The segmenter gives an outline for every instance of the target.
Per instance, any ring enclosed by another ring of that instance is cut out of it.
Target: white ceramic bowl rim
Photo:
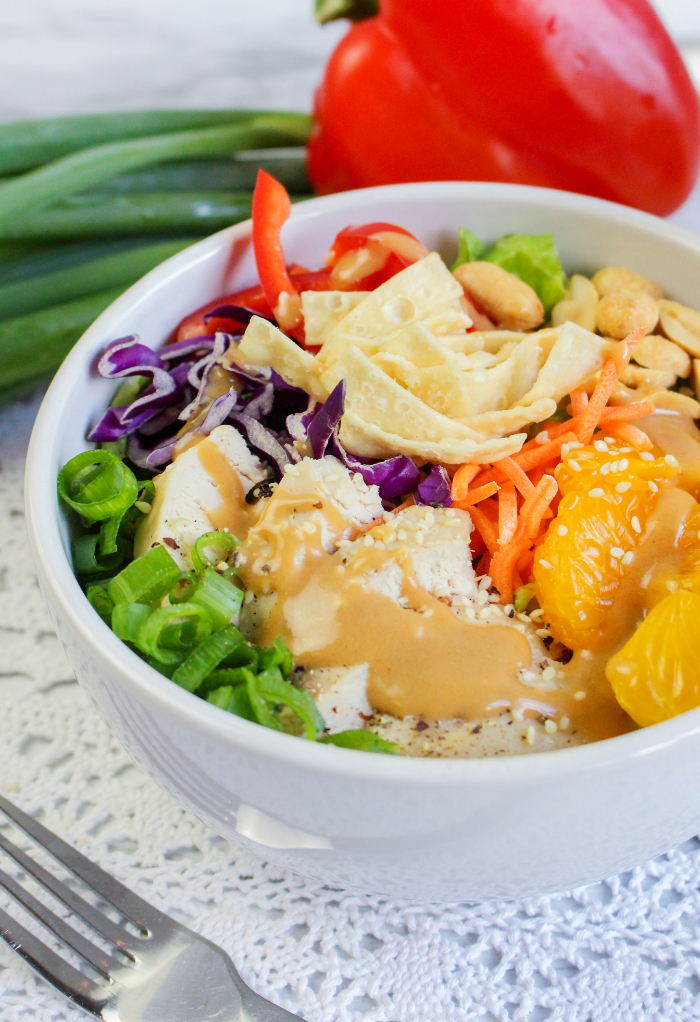
[[[27,517],[37,555],[42,559],[56,599],[85,643],[106,663],[115,665],[129,683],[186,720],[197,721],[204,729],[234,740],[237,745],[305,768],[353,777],[391,781],[395,779],[475,785],[486,779],[498,781],[593,770],[618,761],[644,756],[700,732],[700,707],[654,726],[595,743],[548,752],[479,759],[440,759],[385,756],[320,745],[274,731],[229,714],[192,695],[152,669],[123,644],[91,608],[77,582],[61,540],[54,470],[42,453],[51,447],[51,436],[65,406],[72,376],[83,362],[95,338],[108,335],[111,320],[175,272],[204,258],[214,235],[171,258],[144,277],[105,310],[71,351],[51,384],[36,419],[27,460],[26,479]],[[363,197],[398,194],[417,201],[437,191],[447,198],[469,196],[508,200],[535,199],[541,205],[577,211],[601,219],[652,231],[696,253],[700,251],[700,237],[644,212],[587,196],[527,186],[476,182],[437,182],[386,186],[362,190]],[[332,202],[334,209],[352,208],[358,192],[347,192],[295,204],[291,218],[322,215]],[[250,220],[233,229],[238,237],[250,230]]]

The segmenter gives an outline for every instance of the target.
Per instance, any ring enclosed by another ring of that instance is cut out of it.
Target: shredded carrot
[[[513,595],[515,566],[520,558],[532,545],[545,511],[558,491],[557,481],[551,475],[544,475],[529,497],[525,501],[521,509],[515,534],[509,543],[501,547],[492,558],[490,573],[494,584],[499,593],[501,604],[512,603]]]
[[[606,428],[612,433],[634,446],[637,450],[648,451],[653,450],[653,443],[646,433],[626,421],[613,421],[606,424]]]
[[[571,404],[573,416],[578,416],[584,412],[589,402],[587,391],[578,389],[571,392]]]
[[[548,463],[544,463],[538,466],[530,472],[529,476],[534,488],[538,485],[543,476],[549,472],[551,467]]]
[[[470,515],[475,528],[483,540],[487,550],[490,556],[494,555],[498,549],[498,534],[494,525],[479,507],[473,506],[470,510]]]
[[[488,575],[490,570],[491,559],[491,555],[487,550],[482,556],[479,562],[478,569],[478,575]]]
[[[497,482],[493,481],[468,492],[465,498],[459,501],[453,501],[453,506],[463,509],[465,509],[491,496],[499,490]]]
[[[622,348],[618,349],[615,356],[606,360],[592,395],[576,426],[576,431],[579,441],[585,444],[589,444],[603,412],[619,380],[620,375],[626,367],[634,349],[645,333],[645,328],[642,327],[632,333],[621,342]]]
[[[529,570],[531,567],[534,560],[534,550],[527,550],[518,560],[515,567],[522,577],[527,575]]]
[[[529,496],[533,489],[533,485],[521,467],[509,455],[496,462],[498,467],[508,479],[512,482],[523,497]]]
[[[607,406],[603,411],[599,420],[599,426],[612,421],[625,420],[631,420],[653,414],[655,410],[655,405],[650,402],[636,402],[631,404],[623,406]]]
[[[523,584],[521,576],[516,567],[513,570],[513,591],[517,590]]]
[[[401,504],[392,510],[391,514],[396,514],[401,511],[405,509],[414,505],[415,501],[413,494],[412,494]]]
[[[499,493],[499,545],[504,546],[511,540],[517,527],[518,515],[516,490],[514,484],[510,481],[502,484]]]
[[[482,470],[482,465],[464,464],[458,468],[452,481],[451,496],[453,501],[462,501],[467,495],[469,485],[475,477]]]
[[[362,533],[366,533],[370,531],[377,526],[385,524],[385,520],[383,516],[373,519],[369,524],[362,524],[357,527],[358,532]]]
[[[577,436],[573,431],[565,431],[560,436],[546,444],[539,445],[539,449],[532,449],[524,453],[522,451],[512,457],[513,459],[525,473],[540,465],[560,457],[562,444],[576,442]]]

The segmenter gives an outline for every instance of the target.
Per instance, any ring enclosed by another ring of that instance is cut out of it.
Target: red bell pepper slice
[[[252,201],[252,237],[255,259],[261,286],[270,307],[281,328],[289,332],[300,326],[302,319],[300,295],[287,270],[279,232],[288,218],[291,210],[290,199],[285,187],[263,170],[259,169]]]

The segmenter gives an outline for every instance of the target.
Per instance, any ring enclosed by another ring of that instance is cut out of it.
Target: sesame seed
[[[628,551],[622,559],[622,564],[627,565],[631,563],[634,557],[634,553],[632,551]]]
[[[624,448],[620,448],[620,453],[632,453],[634,448],[630,447],[622,447]]]
[[[677,580],[667,580],[666,585],[667,589],[672,593],[675,593],[678,589],[678,584]]]
[[[452,518],[456,515],[456,511],[452,508],[448,508],[445,513],[446,518]]]
[[[581,467],[578,462],[570,458],[567,462],[567,466],[574,471],[579,472],[581,471]]]
[[[558,728],[556,722],[551,719],[547,719],[544,726],[545,730],[547,734],[552,734],[556,732]]]
[[[668,465],[672,467],[678,467],[678,461],[672,454],[668,454],[664,456],[664,462]]]
[[[612,547],[610,551],[611,556],[617,558],[622,558],[625,552],[622,548],[618,547]]]
[[[616,492],[621,494],[627,492],[631,487],[631,482],[625,481],[616,484],[615,488]]]
[[[555,670],[551,665],[543,670],[542,674],[542,678],[547,681],[553,680],[555,676]]]
[[[564,458],[568,456],[570,452],[570,448],[569,444],[566,443],[562,445],[560,453],[561,453],[562,458]]]
[[[432,525],[435,521],[435,517],[432,511],[427,511],[424,518],[425,522]]]
[[[311,520],[307,520],[303,525],[303,529],[306,533],[310,535],[315,533],[317,526],[315,522]],[[366,539],[370,539],[372,537],[367,536]]]
[[[480,606],[484,606],[488,601],[488,594],[487,590],[482,590],[479,592],[476,603]]]
[[[627,458],[624,458],[620,460],[619,466],[619,470],[621,471],[625,471],[629,466],[629,462]]]
[[[639,519],[636,515],[631,518],[631,525],[633,529],[637,534],[641,534],[642,530],[641,525]]]
[[[491,615],[492,609],[489,605],[477,613],[478,620],[486,620]]]
[[[485,575],[480,579],[479,584],[479,590],[489,590],[492,584],[492,579],[489,575]]]
[[[500,606],[494,604],[489,608],[491,613],[498,616],[504,613]],[[490,600],[498,599],[496,597],[491,597]]]
[[[613,473],[617,473],[620,469],[620,462],[617,460],[610,464],[610,471]]]
[[[658,485],[652,480],[648,480],[648,488],[654,493],[658,492]]]
[[[609,474],[609,473],[611,469],[611,463],[608,462],[602,465],[600,470],[601,474],[605,475]]]
[[[628,663],[618,663],[615,668],[617,672],[627,675],[631,674],[633,671],[633,665]]]
[[[364,538],[364,544],[367,548],[368,547],[374,546],[374,539],[371,535],[366,535]]]
[[[527,742],[530,746],[534,744],[535,736],[535,730],[534,726],[530,725],[527,730],[526,735]]]
[[[548,433],[545,429],[544,431],[542,431],[536,436],[535,441],[538,444],[545,444],[549,442],[549,437]]]
[[[606,442],[601,440],[596,440],[593,445],[595,449],[599,452],[604,453],[608,453],[608,446]]]
[[[559,730],[567,730],[570,722],[568,716],[562,716],[559,722]]]
[[[404,542],[407,540],[407,534],[404,529],[399,529],[396,535],[399,541]]]
[[[539,628],[541,629],[536,629],[535,633],[538,637],[543,638],[547,638],[551,635],[550,631],[546,628]]]
[[[542,558],[540,558],[538,562],[539,565],[545,568],[549,569],[553,569],[553,565],[548,561]]]
[[[545,611],[541,608],[536,608],[531,612],[529,616],[532,621],[535,621],[542,617]]]
[[[566,525],[560,524],[557,529],[558,536],[565,537],[568,533],[568,528]]]
[[[520,621],[528,623],[530,622],[530,618],[525,614],[519,611],[516,615],[517,619]]]
[[[424,542],[424,533],[421,531],[417,531],[416,534],[416,541],[418,545],[422,545]]]
[[[470,607],[468,608],[467,608],[465,612],[468,619],[472,620],[476,619],[476,613],[474,609]]]
[[[612,437],[607,436],[605,437],[604,438],[605,442],[609,444],[613,444],[617,441]]]
[[[581,442],[577,441],[570,441],[568,447],[569,445],[570,450],[575,450],[583,448],[584,445]]]
[[[655,460],[654,456],[651,452],[645,451],[640,453],[640,458],[645,461],[651,461]]]
[[[588,493],[589,496],[593,498],[598,498],[604,496],[604,491],[601,487],[596,487],[591,489]]]
[[[577,701],[581,701],[585,699],[586,698],[586,694],[584,691],[580,690],[574,694],[574,699]]]

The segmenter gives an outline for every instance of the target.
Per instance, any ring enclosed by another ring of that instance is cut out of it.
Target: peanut
[[[676,384],[677,376],[672,372],[654,368],[643,368],[639,366],[629,365],[623,372],[620,378],[621,382],[628,387],[637,388],[644,386],[651,386],[666,389]]]
[[[582,275],[573,275],[569,281],[567,297],[555,305],[552,311],[552,325],[556,327],[567,321],[575,323],[592,332],[596,330],[596,311],[598,303],[598,294],[592,282]]]
[[[642,292],[633,293],[615,292],[604,296],[598,303],[596,318],[596,327],[601,334],[623,340],[631,332],[641,327],[645,328],[646,333],[651,332],[656,325],[659,313],[656,302],[648,295]]]
[[[542,303],[534,290],[520,279],[495,264],[483,261],[477,261],[463,264],[455,269],[454,276],[465,289],[467,293],[486,314],[499,328],[521,332],[534,329],[543,322],[544,314]]]
[[[640,275],[626,268],[613,266],[602,268],[593,276],[592,282],[601,298],[613,293],[644,293],[655,299],[663,299],[663,292],[657,285]]]
[[[659,312],[659,322],[664,334],[694,357],[700,357],[700,313],[679,303],[663,299],[658,302]]]
[[[691,358],[680,346],[660,336],[647,334],[637,345],[632,356],[635,362],[649,369],[663,370],[681,377],[687,377],[691,369]]]

